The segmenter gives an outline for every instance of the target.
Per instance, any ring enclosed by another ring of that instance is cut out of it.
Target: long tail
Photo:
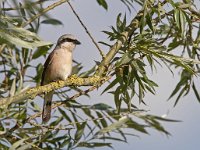
[[[45,93],[44,100],[43,108],[42,117],[42,121],[44,122],[48,122],[50,120],[51,116],[51,109],[52,99],[54,91],[52,91],[50,92],[46,94]]]

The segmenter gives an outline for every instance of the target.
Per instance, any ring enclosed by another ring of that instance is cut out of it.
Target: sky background
[[[113,146],[117,150],[125,149],[128,150],[138,149],[143,150],[155,150],[159,149],[166,150],[197,150],[200,146],[200,120],[199,116],[200,112],[200,105],[192,92],[186,97],[181,99],[177,106],[173,108],[174,99],[167,101],[168,98],[178,81],[178,75],[173,76],[167,68],[158,66],[157,72],[152,73],[149,68],[148,75],[160,86],[156,90],[156,95],[147,94],[145,98],[146,106],[141,105],[140,107],[149,110],[149,113],[160,116],[168,114],[167,118],[182,120],[182,122],[176,123],[172,123],[168,122],[164,123],[164,126],[173,136],[167,136],[154,130],[149,130],[150,135],[140,134],[136,133],[141,137],[128,137],[128,144],[115,142]],[[45,28],[41,28],[39,35],[45,40],[55,43],[62,34],[69,33],[74,34],[81,41],[82,45],[77,47],[74,53],[74,59],[77,60],[83,64],[84,68],[83,70],[86,70],[94,66],[94,60],[100,61],[100,57],[98,51],[95,47],[67,4],[58,7],[51,11],[52,17],[62,20],[64,26],[57,26],[45,25]],[[129,21],[135,16],[136,12],[139,8],[138,6],[134,6],[135,9],[132,9],[132,13],[129,13],[126,7],[118,0],[112,1],[108,0],[108,11],[105,10],[98,5],[95,0],[73,0],[72,4],[84,23],[97,41],[108,41],[107,36],[101,31],[105,30],[109,30],[111,25],[115,26],[116,17],[119,13],[126,14]],[[110,104],[113,104],[111,95],[100,95],[102,88],[100,91],[91,93],[91,98],[82,97],[77,100],[82,103],[96,103],[101,102]],[[104,52],[107,52],[107,47],[100,45]],[[44,6],[46,6],[50,3],[47,2]],[[41,60],[43,64],[44,60]]]

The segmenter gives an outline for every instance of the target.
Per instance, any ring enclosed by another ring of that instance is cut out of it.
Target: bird
[[[70,34],[63,34],[58,40],[56,45],[54,49],[49,55],[46,60],[44,64],[44,67],[41,80],[41,86],[48,84],[55,81],[62,80],[66,80],[70,75],[72,71],[72,60],[73,52],[76,46],[81,44],[80,41],[78,41],[74,35]],[[51,117],[51,107],[54,91],[49,91],[51,92],[45,93],[44,98],[43,110],[42,115],[42,121],[45,123],[49,121]]]

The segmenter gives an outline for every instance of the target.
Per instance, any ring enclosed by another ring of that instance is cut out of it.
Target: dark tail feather
[[[44,122],[48,122],[50,120],[51,116],[51,106],[53,94],[55,92],[52,91],[50,92],[46,94],[45,93],[44,100],[43,108],[42,117],[42,121]]]

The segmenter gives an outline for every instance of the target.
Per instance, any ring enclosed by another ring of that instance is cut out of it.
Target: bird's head
[[[74,49],[76,45],[80,45],[81,43],[77,40],[75,36],[71,34],[66,34],[64,35],[63,35],[59,38],[57,42],[57,46],[61,47],[62,48],[66,48],[70,50],[70,51],[74,51],[72,50]]]

